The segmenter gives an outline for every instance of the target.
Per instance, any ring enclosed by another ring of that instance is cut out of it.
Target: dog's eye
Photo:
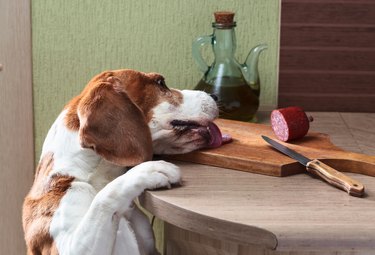
[[[164,89],[169,90],[169,89],[165,83],[164,79],[165,78],[161,77],[159,78],[155,81],[158,85],[159,86]]]

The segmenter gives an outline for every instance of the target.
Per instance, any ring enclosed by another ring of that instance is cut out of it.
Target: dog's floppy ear
[[[112,76],[103,81],[92,81],[96,84],[89,84],[89,88],[80,101],[78,105],[78,114],[80,122],[79,134],[82,147],[92,149],[98,154],[107,160],[121,166],[133,166],[152,158],[152,143],[150,131],[145,119],[145,117],[141,110],[131,100],[123,89],[119,80]]]

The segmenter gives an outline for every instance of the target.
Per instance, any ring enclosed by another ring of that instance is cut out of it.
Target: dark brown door
[[[282,0],[281,23],[279,97],[279,107],[294,105],[298,105],[310,111],[346,111],[375,112],[375,1],[371,0]]]

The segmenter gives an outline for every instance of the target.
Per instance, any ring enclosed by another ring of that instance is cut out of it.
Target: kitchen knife
[[[347,191],[350,195],[359,197],[363,196],[364,192],[364,186],[359,182],[345,175],[320,161],[316,159],[310,159],[283,145],[273,140],[266,136],[261,137],[274,148],[286,155],[296,160],[303,165],[306,166],[307,171],[317,175],[327,182],[334,186]]]

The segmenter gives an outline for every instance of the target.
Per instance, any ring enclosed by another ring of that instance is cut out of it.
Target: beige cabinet
[[[23,198],[32,184],[34,164],[33,141],[32,89],[31,44],[31,31],[30,0],[0,0],[0,7],[0,120],[0,233],[0,254],[27,254],[23,237],[21,215]]]

